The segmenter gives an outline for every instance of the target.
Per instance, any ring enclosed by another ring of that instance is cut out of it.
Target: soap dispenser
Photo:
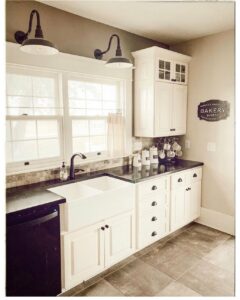
[[[60,180],[62,181],[66,181],[68,178],[68,173],[66,165],[65,167],[65,163],[63,160],[62,165],[60,168]]]

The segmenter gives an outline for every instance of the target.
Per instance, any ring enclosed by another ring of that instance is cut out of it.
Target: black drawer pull
[[[171,129],[170,130],[170,131],[174,131],[177,130],[173,128]]]
[[[154,206],[158,205],[157,204],[156,200],[155,202],[154,200],[151,205]]]
[[[152,190],[157,190],[157,186],[155,184],[153,187],[152,185]]]
[[[182,182],[182,178],[180,178],[179,177],[178,182]]]
[[[100,227],[102,228],[100,229],[104,231],[105,229],[105,227]]]
[[[153,232],[152,232],[151,236],[156,236],[157,234],[157,232],[155,231]]]
[[[152,217],[151,221],[156,221],[157,219],[157,217],[155,216],[153,217]]]
[[[197,175],[196,172],[195,174],[194,172],[193,177],[195,177],[196,179]]]

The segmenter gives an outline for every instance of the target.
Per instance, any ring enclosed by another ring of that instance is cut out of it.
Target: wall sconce
[[[31,54],[46,55],[51,55],[56,54],[60,51],[54,46],[54,44],[48,41],[43,38],[43,34],[40,23],[40,16],[37,10],[32,10],[31,14],[30,15],[28,31],[25,33],[21,31],[19,31],[15,32],[15,40],[21,45],[20,49],[24,52]],[[37,19],[37,23],[35,31],[35,38],[30,38],[29,40],[28,36],[30,33],[32,29],[32,22],[34,14],[36,14]]]
[[[129,68],[133,66],[133,65],[129,59],[122,57],[122,52],[120,46],[120,39],[118,35],[117,34],[113,34],[110,38],[107,50],[103,51],[102,51],[99,49],[95,49],[94,54],[95,58],[98,59],[102,59],[103,55],[104,54],[108,52],[110,49],[112,40],[115,36],[117,39],[117,46],[116,53],[115,57],[111,58],[106,62],[106,66],[112,68]]]

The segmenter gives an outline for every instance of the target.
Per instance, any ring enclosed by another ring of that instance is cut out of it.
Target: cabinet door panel
[[[98,273],[104,269],[104,232],[100,228],[102,224],[98,224],[69,234],[69,233],[64,236],[63,235],[64,258],[64,273],[65,283],[64,285],[67,289],[85,280]]]
[[[193,220],[199,217],[200,216],[201,198],[201,181],[196,182],[192,183],[191,188],[190,198],[191,198],[190,206],[190,210],[191,220]]]
[[[171,128],[175,129],[174,134],[174,135],[179,134],[185,134],[186,132],[186,122],[187,102],[187,86],[174,84],[173,87],[173,96],[172,117],[172,123]]]
[[[186,223],[186,219],[185,214],[186,216],[185,209],[185,187],[177,189],[171,191],[171,231],[173,231],[185,225]]]
[[[105,262],[107,267],[114,264],[132,254],[134,250],[135,245],[134,240],[134,222],[133,213],[127,213],[108,220],[106,220],[106,224],[110,227],[105,229]]]
[[[155,93],[155,136],[158,137],[169,135],[171,126],[172,104],[173,91],[173,87],[171,83],[156,82]]]

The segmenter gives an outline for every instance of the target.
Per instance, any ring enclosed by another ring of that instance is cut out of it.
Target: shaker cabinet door
[[[173,95],[172,116],[172,123],[171,128],[175,130],[173,131],[174,135],[181,134],[185,134],[186,132],[186,124],[187,104],[187,86],[174,84],[173,86],[172,84],[173,90]]]

